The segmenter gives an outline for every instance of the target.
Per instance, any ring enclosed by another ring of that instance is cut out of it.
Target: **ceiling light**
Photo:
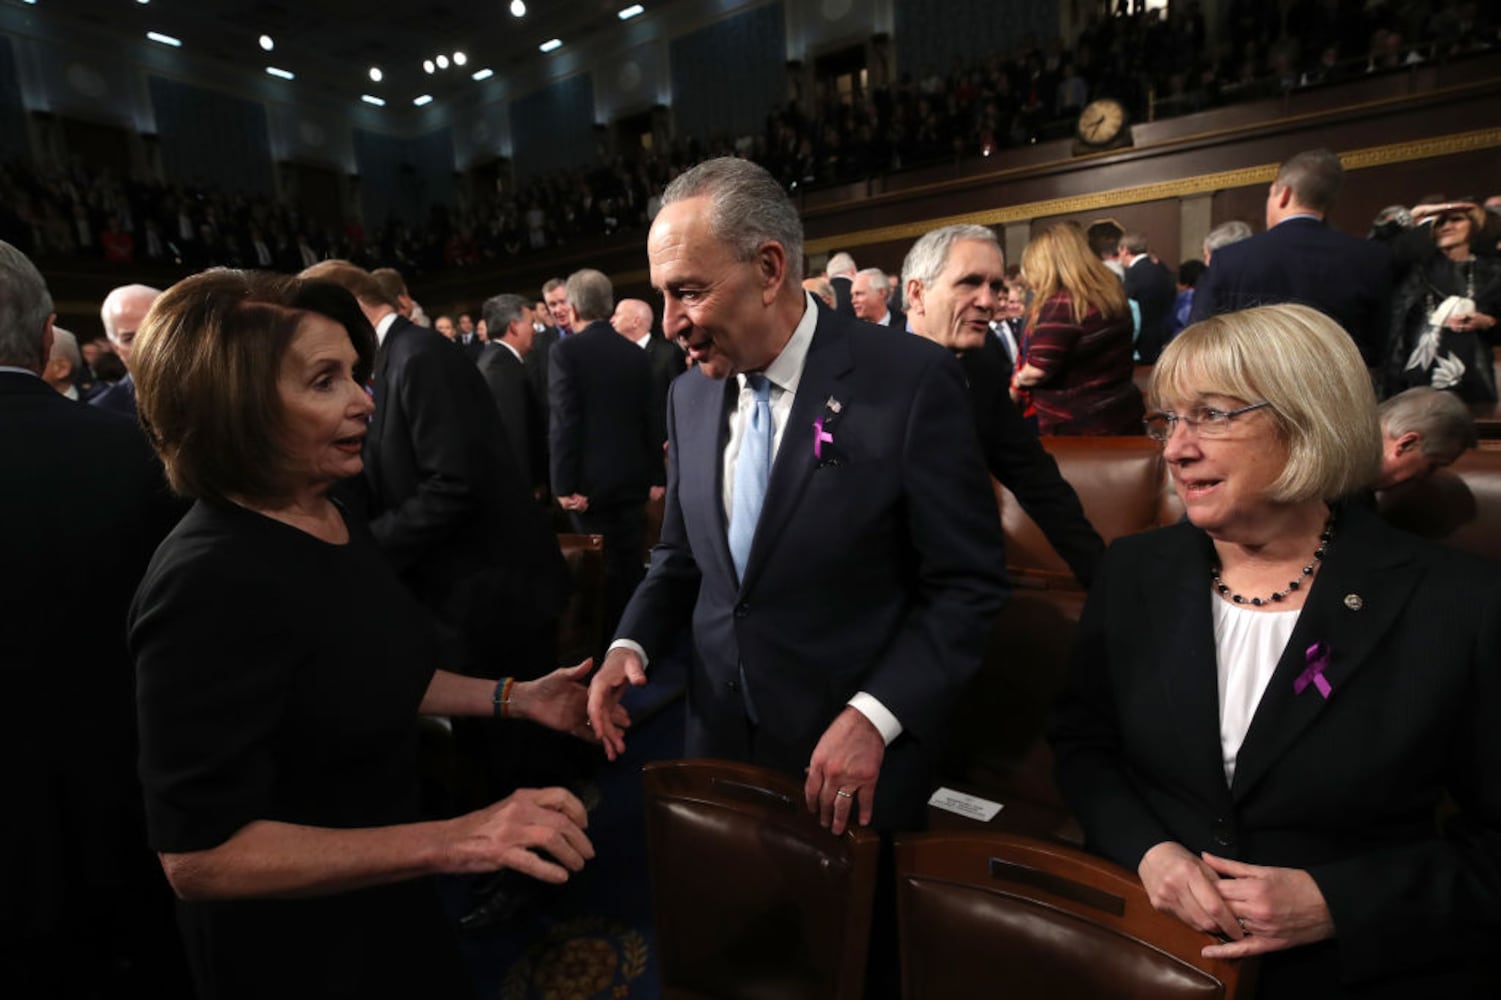
[[[287,80],[292,80],[296,78],[293,73],[284,69],[272,66],[268,66],[265,71],[272,76]]]
[[[414,99],[413,104],[416,106],[420,107],[430,103],[433,101],[433,97],[428,94],[423,94]]]
[[[557,38],[553,38],[543,43],[539,47],[540,51],[544,53],[548,53],[560,48],[563,44],[561,40]]]
[[[617,16],[620,20],[627,20],[643,13],[645,8],[639,4],[634,4],[618,11]]]
[[[472,74],[472,79],[475,81],[481,81],[489,79],[494,75],[492,69],[488,68],[484,68]]]
[[[147,38],[152,41],[173,47],[181,47],[182,43],[178,38],[154,31],[147,31]]]
[[[361,94],[361,100],[366,103],[378,107],[384,107],[386,102],[382,99],[368,94]]]
[[[383,75],[379,67],[371,67],[369,70],[369,77],[372,82],[378,83],[382,81]]]
[[[523,17],[526,13],[526,4],[521,0],[511,0],[509,9],[512,16],[518,18]]]
[[[262,50],[268,52],[274,50],[274,41],[269,35],[263,34],[259,38],[259,45]]]
[[[436,58],[436,64],[438,68],[446,70],[450,64],[448,57],[440,54]]]
[[[423,67],[426,73],[433,74],[436,67],[432,59],[426,59],[423,63]]]
[[[453,65],[461,67],[467,63],[467,55],[461,51],[457,51],[453,53],[452,59]]]

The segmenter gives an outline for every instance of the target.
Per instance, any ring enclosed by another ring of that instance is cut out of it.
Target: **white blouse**
[[[1268,612],[1240,607],[1211,592],[1218,670],[1218,686],[1222,756],[1227,784],[1233,781],[1237,756],[1259,703],[1293,632],[1301,609]]]

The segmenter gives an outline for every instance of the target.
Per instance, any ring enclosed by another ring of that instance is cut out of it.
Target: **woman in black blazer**
[[[1501,567],[1399,534],[1363,508],[1333,501],[1371,483],[1379,464],[1379,431],[1370,381],[1355,345],[1337,324],[1305,306],[1274,306],[1215,317],[1188,329],[1168,347],[1154,372],[1148,430],[1162,442],[1187,521],[1115,543],[1105,558],[1080,623],[1070,684],[1051,726],[1061,787],[1095,851],[1138,871],[1155,906],[1226,940],[1205,950],[1219,957],[1262,956],[1262,997],[1391,997],[1483,995],[1474,966],[1501,922]]]

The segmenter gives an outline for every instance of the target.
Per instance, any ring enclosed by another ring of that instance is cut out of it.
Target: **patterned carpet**
[[[647,761],[681,757],[684,720],[681,694],[686,673],[682,657],[667,657],[651,666],[651,684],[628,695],[627,706],[637,722],[628,736],[626,755],[600,772],[601,802],[591,815],[589,834],[597,856],[565,886],[549,889],[538,903],[505,925],[465,936],[464,946],[480,1000],[657,1000],[660,996],[654,946],[655,935],[647,861],[640,771]],[[468,879],[453,879],[443,888],[456,919],[467,897]]]

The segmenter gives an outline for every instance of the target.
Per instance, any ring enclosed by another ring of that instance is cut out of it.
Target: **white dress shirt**
[[[1240,607],[1211,592],[1218,668],[1218,686],[1222,756],[1227,785],[1233,781],[1237,757],[1255,713],[1295,627],[1301,609],[1268,612]]]
[[[375,331],[377,336],[378,346],[382,344],[389,330],[400,314],[394,311],[382,317],[375,325]]]

